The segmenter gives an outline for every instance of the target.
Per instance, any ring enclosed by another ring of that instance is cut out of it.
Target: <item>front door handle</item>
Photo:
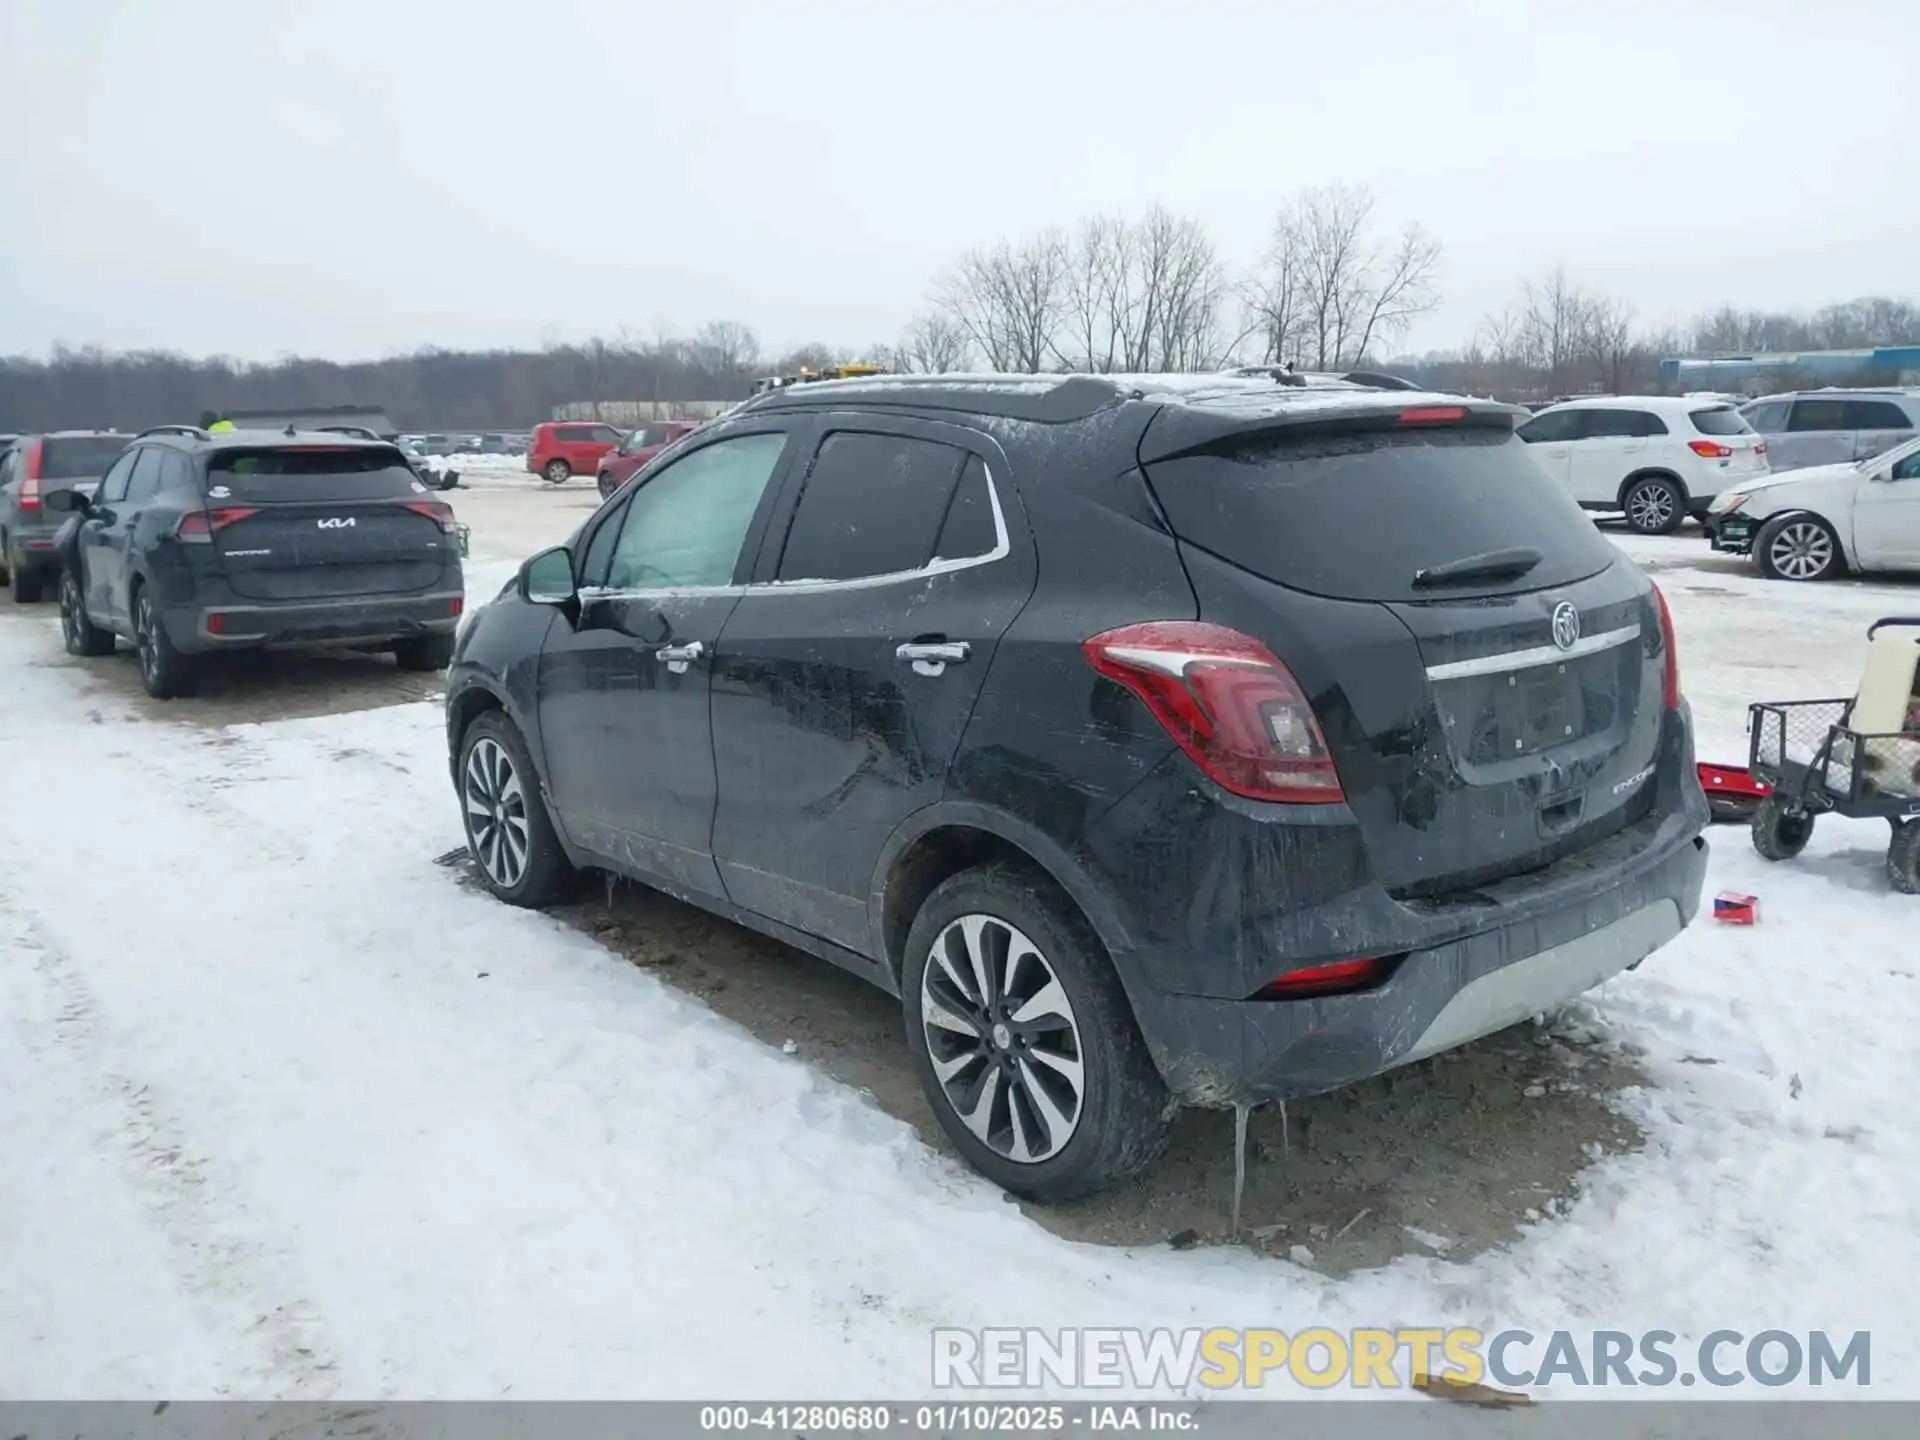
[[[913,642],[900,644],[896,650],[896,658],[904,662],[910,662],[915,673],[923,676],[936,677],[943,674],[947,665],[965,662],[971,652],[967,642]]]
[[[702,660],[707,650],[702,642],[695,640],[682,645],[661,646],[655,653],[657,660],[667,665],[671,674],[685,674],[690,663]]]

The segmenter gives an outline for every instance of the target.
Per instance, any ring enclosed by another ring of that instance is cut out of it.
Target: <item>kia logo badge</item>
[[[1552,613],[1551,626],[1552,639],[1556,647],[1562,651],[1571,650],[1580,637],[1580,618],[1576,608],[1571,602],[1563,601],[1556,605]]]

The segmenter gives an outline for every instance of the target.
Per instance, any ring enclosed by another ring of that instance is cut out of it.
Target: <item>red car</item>
[[[553,484],[562,484],[574,473],[595,473],[599,463],[620,442],[620,432],[613,426],[598,422],[545,422],[534,427],[527,453],[527,468]]]
[[[597,483],[602,498],[609,496],[664,449],[698,428],[701,422],[689,420],[671,420],[643,425],[626,436],[616,449],[599,460]]]

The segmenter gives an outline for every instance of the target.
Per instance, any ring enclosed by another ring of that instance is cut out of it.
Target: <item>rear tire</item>
[[[0,531],[0,582],[10,581],[10,542],[4,531]]]
[[[1920,820],[1910,820],[1896,828],[1887,855],[1887,873],[1893,890],[1905,894],[1920,894]]]
[[[1835,578],[1845,571],[1845,559],[1837,535],[1831,526],[1817,516],[1802,513],[1780,516],[1764,524],[1753,541],[1752,552],[1763,575],[1770,579],[1811,582]]]
[[[901,986],[911,1061],[944,1132],[972,1166],[1008,1192],[1054,1204],[1091,1194],[1152,1165],[1166,1146],[1172,1107],[1108,954],[1083,918],[1047,879],[1021,867],[999,864],[967,870],[938,885],[916,915],[907,939]]]
[[[1812,836],[1816,818],[1811,812],[1793,809],[1776,793],[1765,798],[1754,813],[1751,823],[1751,839],[1756,852],[1769,861],[1778,862],[1792,859],[1803,851]]]
[[[112,654],[116,645],[112,632],[94,625],[85,610],[79,581],[73,570],[67,569],[62,572],[59,590],[59,602],[65,646],[69,654],[81,657],[98,657]]]
[[[446,669],[451,662],[456,639],[451,633],[435,633],[397,642],[392,649],[399,670],[412,672],[432,672]]]
[[[537,908],[560,897],[576,877],[548,816],[537,773],[518,730],[502,711],[492,710],[475,719],[462,737],[457,774],[464,826],[470,854],[483,884],[496,898],[520,907]]]
[[[135,640],[144,690],[150,697],[163,700],[191,694],[196,677],[196,668],[192,659],[175,648],[143,584],[134,591],[133,606]]]
[[[13,552],[11,539],[7,538],[4,542],[0,542],[0,554],[4,554],[12,599],[17,604],[30,604],[37,603],[42,599],[43,591],[42,577],[31,570],[24,557]]]
[[[1670,534],[1677,530],[1686,518],[1687,500],[1680,487],[1672,480],[1658,476],[1649,476],[1634,482],[1622,495],[1622,507],[1632,530],[1643,535]]]
[[[568,462],[563,459],[556,459],[549,462],[543,469],[542,474],[547,483],[555,485],[564,484],[571,476],[571,468]]]

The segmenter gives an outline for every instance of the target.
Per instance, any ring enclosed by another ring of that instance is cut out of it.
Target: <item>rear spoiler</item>
[[[1325,398],[1295,391],[1283,402],[1257,408],[1168,404],[1153,417],[1139,445],[1139,461],[1147,464],[1277,431],[1296,437],[1358,432],[1397,431],[1414,428],[1504,429],[1509,432],[1530,416],[1519,407],[1497,402],[1415,392],[1382,392],[1355,397],[1351,392],[1324,392]]]

